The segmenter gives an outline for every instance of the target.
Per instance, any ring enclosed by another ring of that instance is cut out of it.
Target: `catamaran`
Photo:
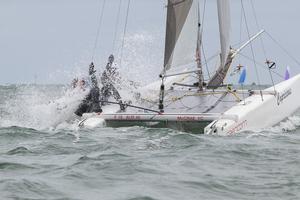
[[[275,125],[288,117],[300,108],[300,75],[288,78],[277,84],[272,83],[271,87],[264,89],[260,87],[245,90],[243,86],[246,76],[246,69],[241,65],[234,69],[240,74],[238,87],[224,83],[234,59],[248,46],[253,50],[252,43],[266,31],[261,29],[257,34],[251,36],[248,31],[248,40],[238,48],[231,48],[230,41],[231,18],[230,13],[230,0],[216,0],[220,37],[220,44],[219,65],[214,74],[208,78],[204,78],[204,67],[205,63],[201,54],[203,29],[200,17],[200,8],[198,0],[168,0],[165,44],[164,61],[161,73],[159,74],[160,80],[137,90],[138,97],[134,102],[137,106],[126,104],[127,108],[126,112],[104,112],[100,114],[86,114],[84,119],[80,122],[80,126],[93,127],[103,124],[114,127],[127,126],[167,127],[195,133],[226,135],[231,135],[241,131],[262,129]],[[267,60],[266,67],[272,77],[274,62]]]

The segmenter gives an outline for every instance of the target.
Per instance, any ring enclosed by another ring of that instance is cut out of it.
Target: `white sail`
[[[223,67],[225,66],[227,57],[229,53],[230,47],[230,28],[231,30],[230,9],[229,0],[217,0],[218,13],[219,27],[220,34],[221,54],[221,67]]]
[[[168,6],[166,36],[164,68],[164,72],[170,69],[174,69],[177,67],[195,62],[196,58],[195,57],[197,46],[198,24],[198,13],[197,4],[198,0],[168,0]]]
[[[208,83],[208,87],[219,87],[223,82],[225,78],[233,59],[232,56],[232,52],[230,49],[230,31],[231,27],[230,10],[229,0],[217,0],[218,15],[219,25],[220,38],[221,50],[220,65],[216,72],[213,76]]]

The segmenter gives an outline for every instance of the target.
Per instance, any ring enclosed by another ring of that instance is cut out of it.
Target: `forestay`
[[[183,65],[189,64],[195,61],[195,54],[197,46],[198,22],[198,17],[197,0],[168,0],[167,13],[166,37],[165,42],[164,70],[163,73],[172,68],[173,69],[177,68]]]

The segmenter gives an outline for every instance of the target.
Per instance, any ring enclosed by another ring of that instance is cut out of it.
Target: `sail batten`
[[[195,60],[195,54],[197,42],[197,35],[198,25],[197,12],[198,12],[195,1],[198,0],[168,0],[167,13],[166,37],[165,42],[164,70],[164,73],[171,68],[185,64],[190,63]]]

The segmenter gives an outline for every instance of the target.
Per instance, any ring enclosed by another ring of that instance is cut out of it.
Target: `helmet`
[[[113,63],[114,61],[114,56],[111,54],[108,59],[109,64],[110,63]]]

